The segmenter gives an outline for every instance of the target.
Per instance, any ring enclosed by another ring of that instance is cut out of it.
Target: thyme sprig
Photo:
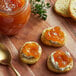
[[[51,7],[50,4],[51,3],[45,3],[45,1],[43,0],[30,0],[31,6],[31,10],[33,14],[38,15],[41,19],[46,20],[47,18],[47,9]]]

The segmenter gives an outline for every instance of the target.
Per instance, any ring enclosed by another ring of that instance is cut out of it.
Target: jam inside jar
[[[26,24],[30,16],[31,10],[29,2],[29,0],[0,0],[0,34],[9,35],[13,35],[17,34],[20,29]]]

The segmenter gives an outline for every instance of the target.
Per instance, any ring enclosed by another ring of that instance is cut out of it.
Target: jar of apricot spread
[[[29,0],[0,0],[0,33],[6,35],[13,35],[17,34],[20,29],[26,24],[30,16],[31,8],[30,10]]]

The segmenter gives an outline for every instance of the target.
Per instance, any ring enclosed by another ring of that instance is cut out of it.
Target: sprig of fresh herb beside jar
[[[46,20],[47,18],[47,9],[51,7],[50,4],[51,3],[45,3],[45,0],[30,0],[31,6],[31,10],[34,15],[38,15],[41,19]]]

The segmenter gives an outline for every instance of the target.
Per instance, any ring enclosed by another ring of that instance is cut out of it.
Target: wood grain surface
[[[70,18],[65,18],[58,15],[54,12],[53,7],[53,6],[55,2],[55,0],[47,0],[49,3],[50,1],[51,7],[48,11],[48,19],[45,21],[43,21],[37,18],[32,15],[31,16],[29,21],[25,27],[21,30],[20,31],[17,35],[10,37],[5,36],[1,35],[0,36],[0,42],[4,44],[9,50],[12,56],[12,63],[16,69],[20,72],[21,76],[76,76],[76,21],[74,21]],[[59,49],[66,50],[70,52],[72,54],[74,61],[74,65],[73,69],[69,72],[61,74],[57,74],[52,72],[47,69],[46,63],[48,55],[52,52],[56,50],[58,50]],[[40,36],[43,30],[44,29],[48,27],[52,27],[50,26],[60,26],[65,32],[67,36],[67,40],[65,46],[64,46],[60,48],[55,48],[46,46],[42,44],[40,40]],[[41,46],[43,50],[42,55],[40,59],[36,64],[32,65],[27,65],[23,63],[19,60],[18,54],[20,50],[20,49],[22,46],[26,41],[34,41],[38,42]],[[6,66],[0,65],[0,76],[15,76],[14,72],[8,67]]]

